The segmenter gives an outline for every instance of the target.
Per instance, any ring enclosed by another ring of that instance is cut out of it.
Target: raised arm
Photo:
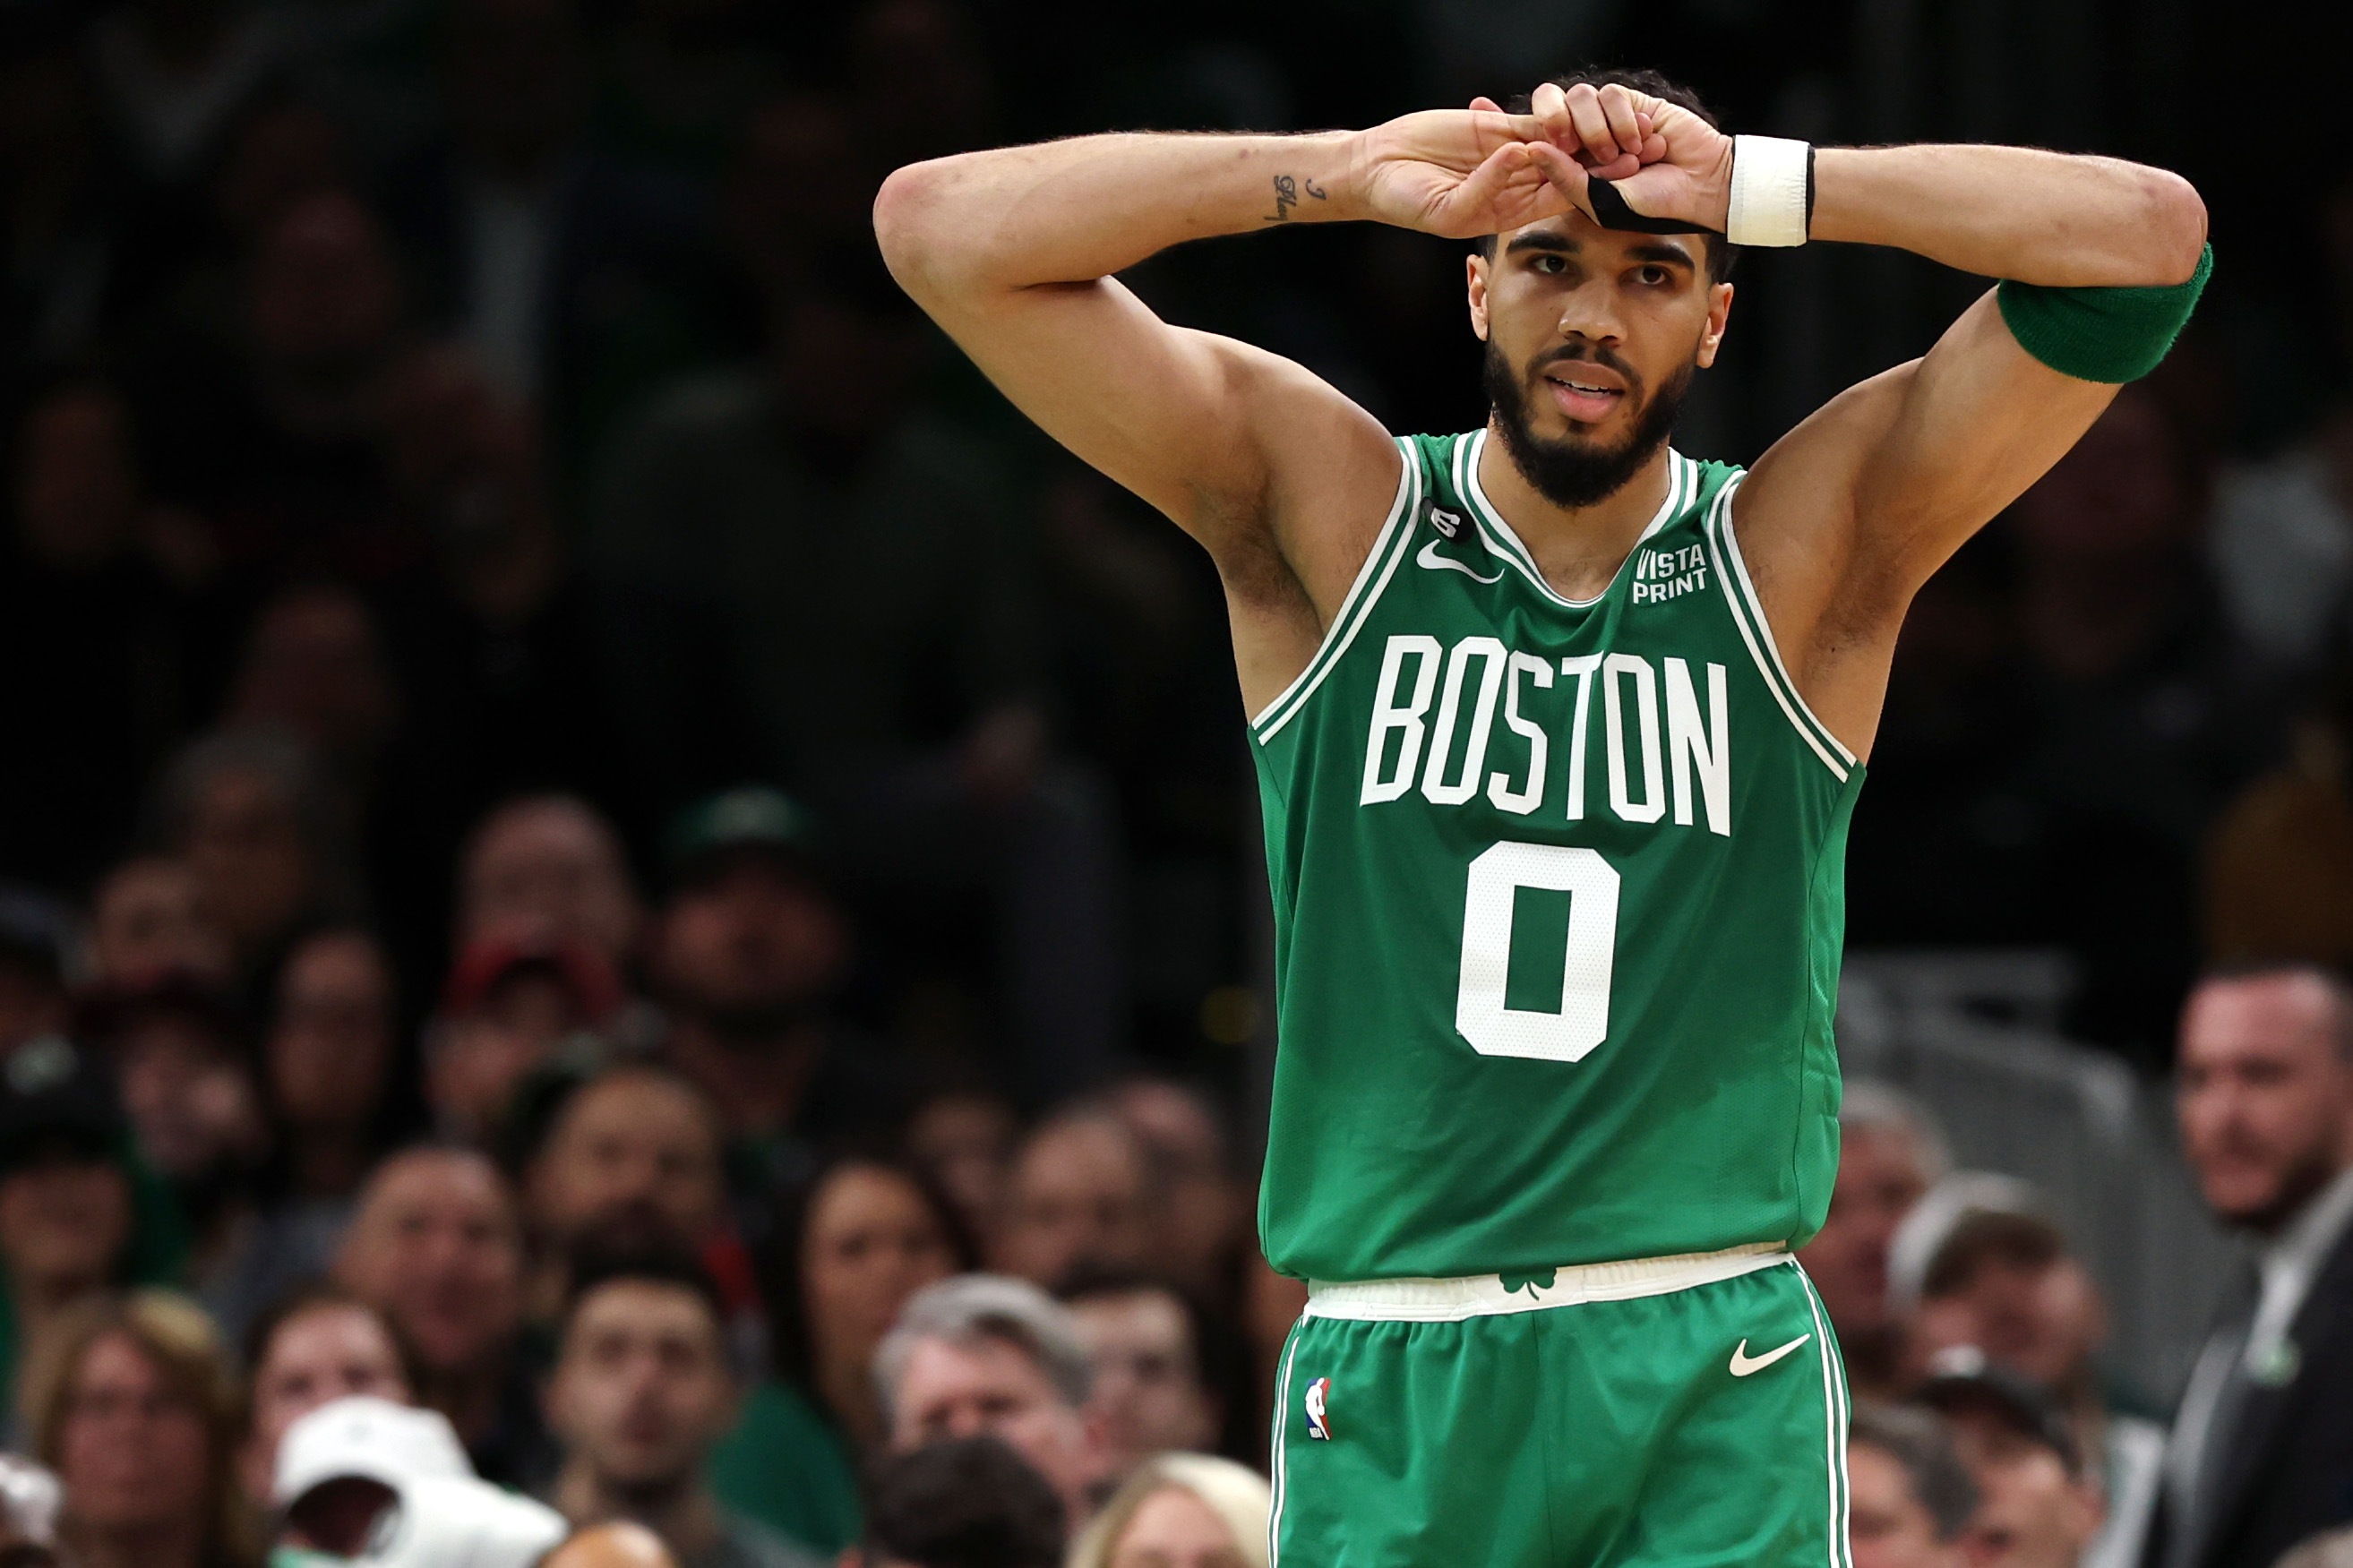
[[[964,155],[898,170],[879,194],[875,222],[885,257],[901,283],[1018,406],[1075,453],[1167,514],[1211,550],[1228,585],[1246,700],[1271,697],[1305,664],[1377,533],[1398,481],[1398,460],[1385,434],[1366,413],[1301,367],[1243,343],[1164,323],[1112,275],[1181,241],[1305,221],[1373,219],[1461,237],[1565,211],[1567,199],[1545,173],[1561,163],[1531,117],[1459,110],[1410,115],[1366,132],[1297,136],[1109,135]]]
[[[1757,464],[1734,504],[1736,532],[1794,679],[1820,717],[1856,752],[1864,752],[1875,729],[1896,633],[1915,592],[1957,548],[2058,461],[2113,400],[2116,384],[2061,373],[2028,352],[1990,289],[1924,356],[1848,390],[1778,442]],[[2186,283],[2201,264],[2206,211],[2191,186],[2174,174],[2112,159],[2007,147],[1926,145],[1880,149],[1821,149],[1813,154],[1810,238],[1905,248],[1954,268],[2044,289],[2159,289]],[[1669,106],[1656,106],[1661,144],[1643,149],[1645,167],[1613,186],[1638,213],[1725,227],[1730,198],[1733,141]],[[1535,110],[1559,136],[1574,135],[1592,153],[1614,152],[1604,105],[1588,89],[1571,98],[1556,89],[1539,91]],[[1583,176],[1571,169],[1564,191],[1590,210]]]

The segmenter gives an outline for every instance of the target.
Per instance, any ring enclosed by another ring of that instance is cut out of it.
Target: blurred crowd
[[[2024,55],[1943,47],[1965,7],[1831,6],[1801,54],[1769,1],[1111,6],[1022,0],[4,0],[0,30],[0,1553],[60,1552],[88,1568],[240,1568],[259,1555],[455,1551],[385,1527],[387,1504],[532,1561],[574,1531],[565,1568],[776,1568],[849,1552],[881,1565],[1263,1563],[1264,1428],[1275,1358],[1303,1292],[1259,1261],[1249,1219],[1264,917],[1257,825],[1215,574],[1160,521],[1029,432],[912,310],[873,256],[867,202],[892,166],[962,147],[1111,126],[1304,129],[1513,89],[1584,56],[1641,57],[1694,82],[1745,127],[1831,139],[1998,135],[2154,157],[2206,184],[2221,259],[2207,315],[2172,362],[1929,587],[1906,632],[1852,846],[1858,944],[2052,946],[2077,963],[2072,1031],[2163,1071],[2193,975],[2215,966],[2301,991],[2232,1038],[2341,1040],[2344,998],[2320,973],[2260,967],[2353,959],[2353,201],[2334,99],[2274,95],[2284,168],[2232,164],[2168,105],[2194,66],[2327,60],[2331,18],[2247,19],[2225,39],[2165,5],[2044,4]],[[2169,1440],[2152,1400],[2098,1382],[2099,1301],[2032,1194],[1947,1173],[1926,1114],[1860,1086],[1831,1227],[1808,1254],[1871,1405],[1856,1418],[1852,1508],[1911,1562],[2267,1568],[2343,1472],[2269,1501],[2213,1469],[2222,1431],[2327,1360],[2296,1316],[2339,1272],[2338,1058],[2207,1068],[2184,1049],[2184,1133],[2218,1215],[2303,1248],[2251,1284]],[[1399,428],[1463,428],[1482,417],[1457,248],[1392,232],[1299,232],[1158,258],[1133,279],[1165,311],[1298,357]],[[1731,353],[1693,403],[1687,449],[1746,458],[1840,383],[1920,348],[1957,297],[1900,263],[1808,253],[1751,261]],[[2284,1086],[2310,1126],[2244,1109]]]
[[[2174,1108],[2184,1155],[2209,1211],[2253,1244],[2180,1393],[2134,1387],[2103,1354],[2109,1318],[2099,1288],[2043,1195],[2014,1177],[1955,1169],[1933,1113],[1882,1083],[1850,1081],[1841,1112],[1842,1154],[1829,1223],[1800,1255],[1836,1329],[1854,1403],[1848,1475],[1855,1568],[2326,1568],[2353,1561],[2353,986],[2330,967],[2278,963],[2219,969],[2197,984],[2180,1020]]]

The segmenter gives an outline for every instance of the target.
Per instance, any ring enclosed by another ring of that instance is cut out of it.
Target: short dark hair
[[[986,1435],[935,1443],[882,1460],[869,1475],[864,1542],[870,1554],[913,1564],[915,1568],[1060,1568],[1067,1523],[1061,1501],[1046,1481],[1003,1440]]]
[[[1581,68],[1552,79],[1551,84],[1566,89],[1583,84],[1599,88],[1615,84],[1670,102],[1693,113],[1711,127],[1721,129],[1719,118],[1693,89],[1651,68]],[[1710,283],[1726,281],[1735,267],[1740,250],[1722,234],[1705,230],[1702,236]],[[1532,94],[1520,94],[1506,101],[1504,107],[1511,113],[1528,113],[1532,106]],[[1493,258],[1496,236],[1490,235],[1478,237],[1473,246],[1480,255]]]
[[[723,1294],[711,1271],[689,1253],[665,1249],[617,1249],[600,1247],[592,1241],[575,1253],[571,1260],[570,1280],[563,1312],[557,1325],[559,1345],[567,1334],[582,1303],[598,1289],[618,1282],[642,1283],[679,1289],[693,1295],[708,1312],[724,1353],[729,1316]]]
[[[1938,1540],[1948,1542],[1960,1537],[1980,1501],[1978,1488],[1955,1451],[1946,1422],[1937,1413],[1915,1406],[1894,1406],[1867,1403],[1856,1404],[1850,1421],[1848,1447],[1865,1445],[1879,1449],[1896,1460],[1905,1471],[1913,1496],[1931,1516]]]

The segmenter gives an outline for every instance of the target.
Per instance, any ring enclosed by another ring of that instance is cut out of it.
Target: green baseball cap
[[[686,880],[721,856],[746,850],[765,852],[816,871],[820,837],[816,821],[805,806],[786,793],[767,785],[744,785],[698,802],[674,816],[664,837],[664,859],[672,883]]]

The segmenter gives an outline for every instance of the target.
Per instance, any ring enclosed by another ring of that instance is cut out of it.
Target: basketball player
[[[1312,1289],[1284,1360],[1275,1415],[1276,1556],[1284,1565],[1844,1565],[1844,1393],[1825,1314],[1789,1254],[1820,1226],[1834,1179],[1839,1081],[1830,1028],[1842,936],[1842,848],[1905,611],[1926,577],[2071,447],[2126,382],[2155,365],[2186,318],[2207,272],[2202,204],[2178,177],[2112,160],[1982,145],[1839,150],[1723,133],[1692,94],[1646,72],[1544,85],[1527,108],[1416,112],[1357,134],[1104,136],[965,155],[900,170],[879,196],[877,227],[895,275],[1008,396],[1049,432],[1200,540],[1220,568],[1261,781],[1276,911],[1281,1043],[1260,1218],[1268,1258]],[[1466,240],[1469,319],[1486,346],[1487,426],[1461,436],[1393,437],[1330,385],[1257,348],[1162,322],[1112,275],[1180,240],[1352,218]],[[1812,240],[1893,245],[1998,280],[1926,354],[1841,394],[1744,471],[1670,448],[1675,407],[1727,331],[1734,247]]]

